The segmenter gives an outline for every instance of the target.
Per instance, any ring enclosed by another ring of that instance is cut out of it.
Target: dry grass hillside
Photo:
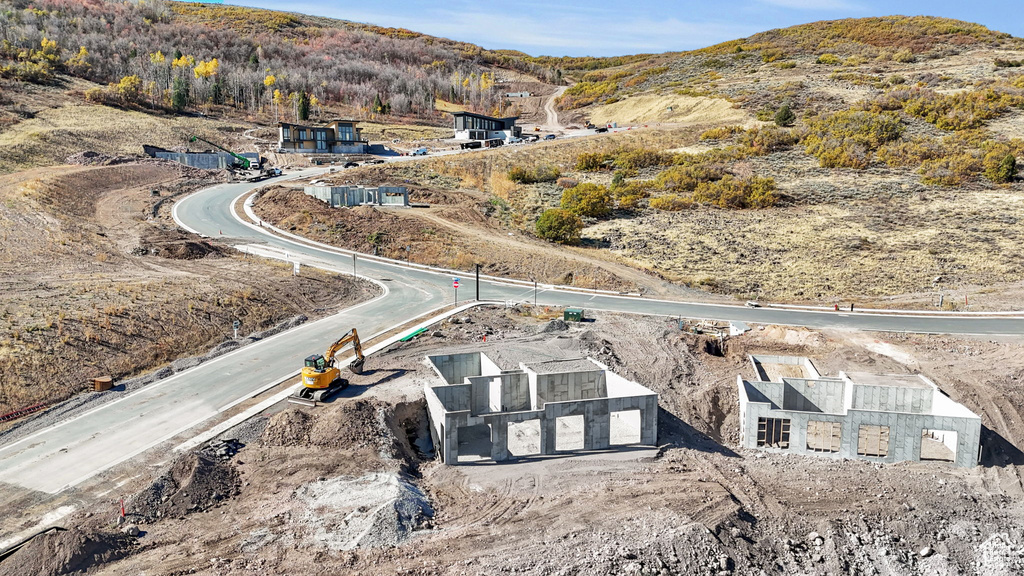
[[[169,206],[168,198],[213,182],[208,175],[170,163],[154,161],[107,166],[43,168],[0,177],[0,288],[6,296],[0,305],[0,414],[37,403],[62,400],[86,388],[89,378],[107,374],[118,380],[156,369],[184,356],[205,353],[214,346],[230,347],[232,320],[241,320],[242,335],[262,332],[298,315],[317,316],[369,296],[371,290],[336,276],[310,271],[295,279],[289,267],[238,257],[230,250],[178,233],[160,223],[160,208]],[[159,190],[161,197],[152,197],[150,190]]]

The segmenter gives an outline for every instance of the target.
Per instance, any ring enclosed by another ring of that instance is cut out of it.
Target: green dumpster
[[[582,322],[585,318],[584,314],[584,310],[580,308],[565,308],[563,316],[563,320],[567,322]]]

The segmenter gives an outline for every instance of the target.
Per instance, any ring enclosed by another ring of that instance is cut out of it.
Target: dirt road
[[[546,120],[545,125],[541,128],[553,132],[559,132],[564,131],[565,127],[559,123],[558,113],[555,107],[555,101],[566,91],[567,87],[563,85],[547,98],[544,105],[544,109],[546,116]]]

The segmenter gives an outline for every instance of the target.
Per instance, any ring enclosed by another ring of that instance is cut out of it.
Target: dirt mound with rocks
[[[53,576],[83,572],[94,566],[112,561],[126,556],[134,546],[136,540],[124,534],[89,531],[77,528],[73,528],[66,530],[58,530],[36,537],[12,555],[0,563],[0,576]]]
[[[260,440],[260,445],[277,447],[300,446],[344,447],[353,450],[369,448],[389,458],[407,456],[413,452],[405,439],[405,431],[399,429],[394,417],[394,406],[372,399],[360,399],[353,402],[335,402],[321,405],[314,410],[286,410],[271,417]]]
[[[147,488],[133,497],[126,506],[130,520],[146,523],[164,517],[182,517],[190,513],[204,511],[216,506],[222,501],[238,493],[240,483],[238,471],[232,465],[205,454],[189,454],[177,460]]]

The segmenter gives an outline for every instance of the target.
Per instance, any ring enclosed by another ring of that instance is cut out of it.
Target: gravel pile
[[[142,523],[152,522],[161,517],[182,517],[190,513],[208,510],[224,500],[238,493],[240,481],[238,472],[234,467],[213,457],[201,453],[186,455],[176,461],[148,487],[131,498],[126,504],[129,519]]]
[[[311,537],[312,541],[330,550],[351,550],[357,548],[393,547],[408,539],[416,529],[433,527],[428,520],[433,517],[433,510],[425,495],[415,486],[395,473],[372,473],[357,477],[340,477],[311,483],[297,489],[293,496],[307,505],[307,509],[301,521],[313,531]]]

